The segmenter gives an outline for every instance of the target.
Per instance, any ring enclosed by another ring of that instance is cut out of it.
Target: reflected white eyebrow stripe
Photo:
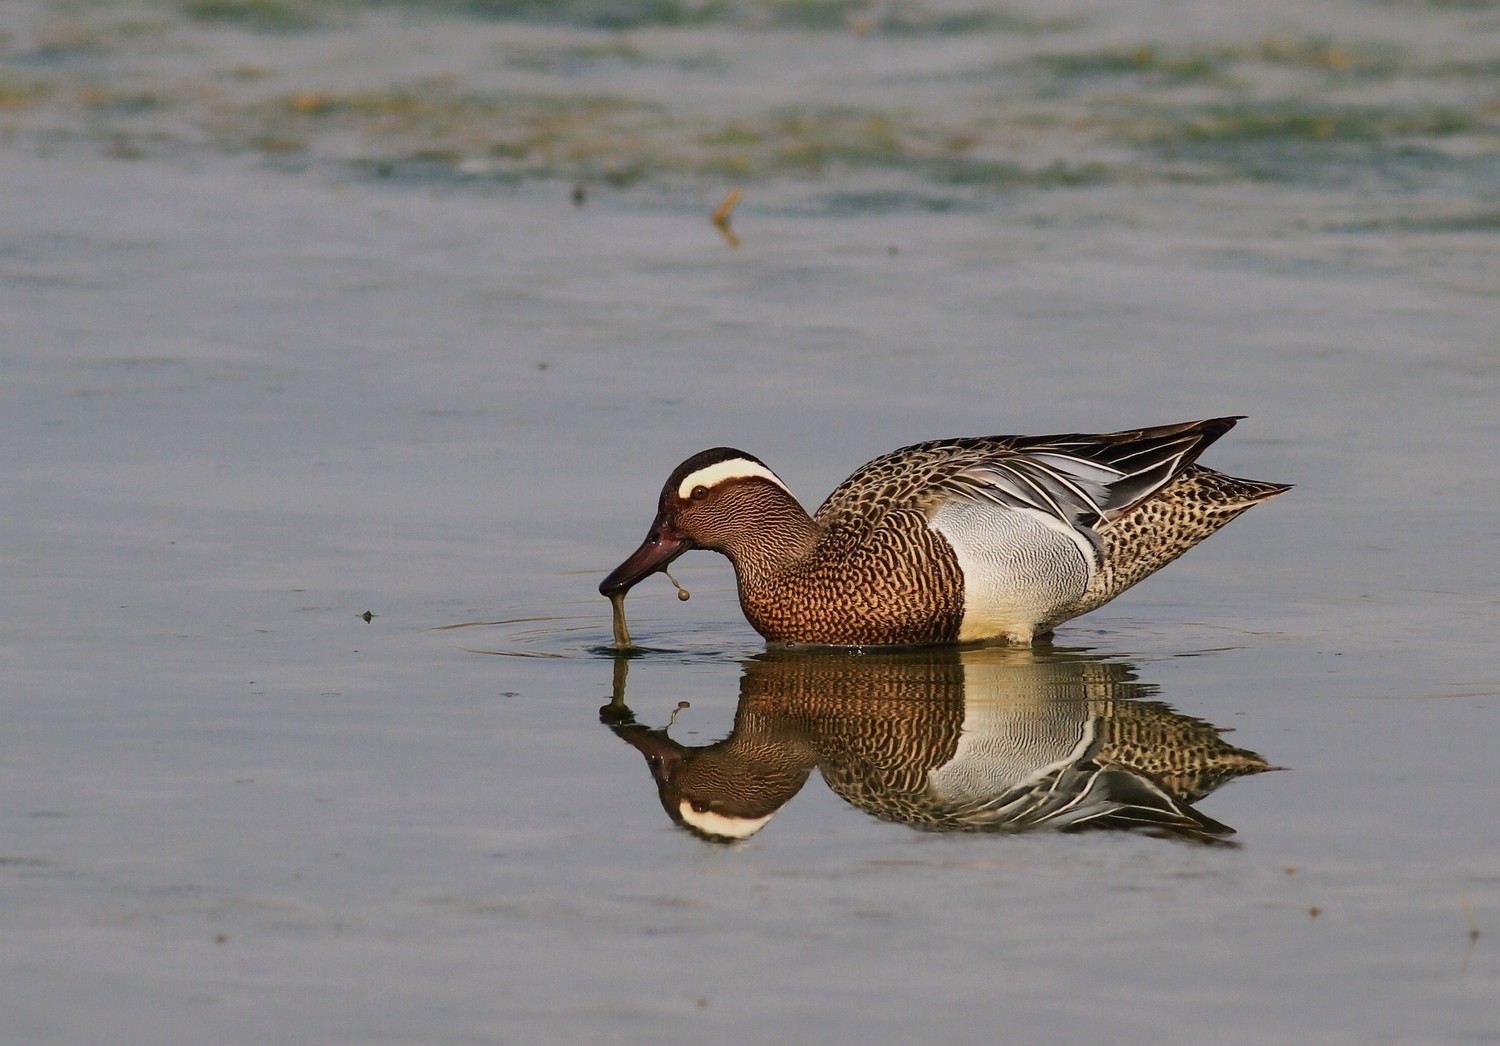
[[[703,467],[688,475],[680,484],[677,493],[680,498],[688,498],[694,488],[701,486],[711,489],[718,484],[733,479],[757,477],[768,480],[790,494],[789,488],[772,472],[762,464],[743,458],[734,458]]]
[[[759,817],[734,817],[718,814],[711,811],[700,812],[693,809],[690,801],[682,800],[679,804],[679,811],[683,818],[684,822],[704,833],[730,839],[745,839],[755,834],[771,820],[775,813]]]

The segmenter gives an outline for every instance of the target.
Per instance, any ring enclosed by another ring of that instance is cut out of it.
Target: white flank
[[[679,805],[679,811],[685,823],[703,833],[719,837],[740,840],[748,838],[763,828],[773,817],[775,813],[761,817],[734,817],[707,811],[696,811],[688,800],[682,800]]]
[[[1093,550],[1084,536],[1046,511],[1017,509],[978,502],[955,500],[944,504],[931,518],[931,527],[945,537],[953,550],[962,573],[964,589],[964,613],[958,637],[961,642],[998,638],[1020,645],[1030,645],[1038,625],[1081,597],[1093,572]]]
[[[710,489],[728,480],[754,477],[768,480],[790,493],[783,481],[762,464],[742,458],[735,458],[704,467],[686,476],[678,488],[678,496],[684,499],[689,498],[693,490],[700,486]]]

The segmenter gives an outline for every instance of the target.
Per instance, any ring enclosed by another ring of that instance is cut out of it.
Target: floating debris
[[[741,241],[737,234],[732,230],[730,222],[732,212],[742,196],[742,191],[738,189],[731,189],[711,215],[711,220],[730,247],[740,247]]]

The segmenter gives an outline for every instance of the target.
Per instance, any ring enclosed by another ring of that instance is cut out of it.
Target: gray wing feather
[[[943,479],[940,485],[952,494],[972,500],[987,500],[1007,507],[1040,511],[1076,528],[1091,529],[1129,510],[1162,488],[1191,463],[1204,444],[1204,433],[1189,427],[1173,427],[1119,443],[1099,438],[1062,438],[1053,443],[1013,449],[1001,449]]]
[[[988,500],[1007,507],[1043,512],[1071,526],[1095,526],[1105,518],[1114,500],[1113,485],[1128,477],[1120,470],[1058,452],[1009,453],[963,469],[945,480],[943,486],[956,495],[972,500]]]

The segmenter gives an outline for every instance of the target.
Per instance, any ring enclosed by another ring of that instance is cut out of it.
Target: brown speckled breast
[[[925,514],[914,508],[886,512],[852,541],[849,527],[827,530],[808,559],[763,585],[741,581],[740,598],[746,617],[761,634],[773,641],[839,645],[948,643],[956,640],[963,615],[963,581],[956,556],[941,535],[928,528]]]

